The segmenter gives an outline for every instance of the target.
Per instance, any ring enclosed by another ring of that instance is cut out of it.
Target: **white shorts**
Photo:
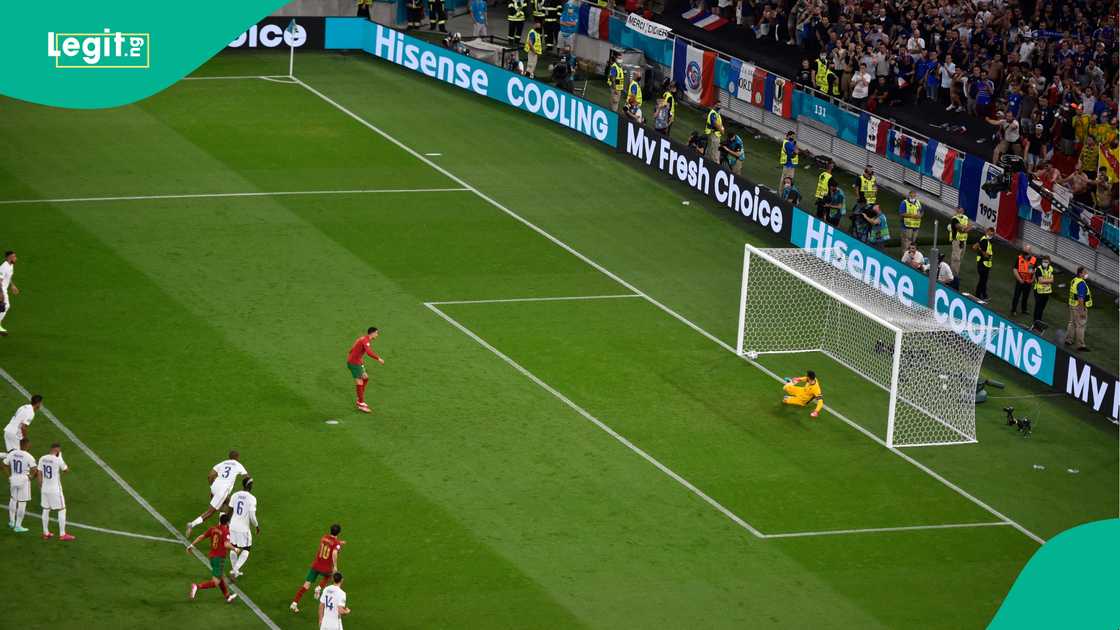
[[[224,488],[218,488],[216,492],[213,487],[211,488],[212,496],[210,506],[217,510],[221,509],[227,502],[229,497],[232,492],[232,486]]]
[[[5,451],[8,452],[20,449],[20,444],[21,436],[18,430],[14,432],[5,430],[4,435]]]
[[[44,509],[55,510],[62,510],[66,509],[64,497],[63,493],[60,491],[56,492],[44,491],[41,494],[41,504]]]
[[[250,531],[244,531],[230,530],[229,534],[230,536],[230,543],[235,546],[242,549],[251,547],[252,543],[252,535]]]
[[[22,482],[10,483],[11,498],[17,501],[22,502],[31,501],[31,485],[29,479],[24,479]]]
[[[341,620],[332,620],[324,619],[324,620],[320,627],[320,630],[343,630]]]

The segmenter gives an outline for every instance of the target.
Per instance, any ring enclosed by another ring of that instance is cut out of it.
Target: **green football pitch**
[[[882,446],[886,395],[820,356],[768,357],[760,369],[733,354],[743,243],[780,246],[683,188],[649,176],[599,145],[545,122],[360,55],[302,54],[296,72],[303,84],[253,78],[286,73],[287,56],[245,53],[217,57],[194,76],[243,78],[182,81],[149,100],[109,111],[65,111],[0,99],[0,248],[18,250],[17,295],[0,344],[0,410],[14,410],[24,389],[45,394],[47,408],[30,428],[35,456],[58,439],[72,471],[65,481],[74,543],[40,541],[37,492],[25,534],[0,531],[5,626],[68,628],[314,628],[315,604],[308,595],[298,617],[286,610],[328,525],[341,522],[350,628],[976,628],[985,626],[1039,542],[1080,523],[1117,516],[1117,427],[988,360],[984,373],[1008,385],[978,411],[979,444],[893,451]],[[255,479],[262,528],[238,586],[246,597],[229,607],[211,590],[188,602],[187,585],[206,577],[206,566],[183,551],[179,530],[206,506],[206,471],[234,447]],[[372,416],[356,412],[344,352],[369,324],[384,330],[376,345],[387,365],[370,365]],[[804,409],[782,407],[776,374],[791,375],[808,368],[819,372],[830,410],[812,421]],[[1025,440],[1002,423],[1005,403],[1037,418],[1035,436]]]

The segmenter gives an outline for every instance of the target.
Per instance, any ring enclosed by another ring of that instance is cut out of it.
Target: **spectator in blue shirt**
[[[917,102],[921,102],[923,97],[932,99],[937,89],[939,78],[937,70],[938,63],[933,52],[929,52],[927,57],[921,58],[916,62],[917,96]]]
[[[985,69],[981,74],[981,79],[977,83],[976,106],[976,111],[977,115],[983,118],[990,118],[992,113],[992,99],[994,91],[994,83],[990,80],[988,72]]]
[[[488,7],[485,0],[470,0],[469,7],[472,18],[473,28],[473,37],[478,38],[487,36],[487,15]]]
[[[560,27],[559,42],[558,42],[560,49],[565,49],[574,50],[575,36],[578,26],[579,4],[578,0],[567,0],[562,7],[559,21]]]

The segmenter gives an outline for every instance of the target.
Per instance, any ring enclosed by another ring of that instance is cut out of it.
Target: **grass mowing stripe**
[[[177,542],[185,547],[188,542],[178,530],[134,489],[54,415],[47,407],[43,406],[40,410],[56,427],[61,432],[87,456],[103,470],[128,494],[172,534]],[[236,585],[230,584],[229,588],[234,591],[247,606],[272,630],[280,630],[278,626],[242,591]],[[31,394],[4,369],[0,367],[0,377],[6,381],[24,397],[30,400]],[[198,549],[192,549],[192,555],[206,566],[210,564]]]
[[[6,205],[48,203],[90,202],[149,200],[183,199],[241,197],[295,196],[304,195],[386,194],[425,193],[468,192],[467,188],[419,188],[417,189],[360,189],[338,190],[276,191],[266,191],[223,193],[198,193],[128,196],[69,198],[9,200],[0,200],[0,205]]]
[[[643,450],[542,380],[431,303],[424,304],[443,319],[491,352],[522,374],[632,451],[647,461],[741,527],[757,537],[764,538],[764,534]]]
[[[387,133],[297,77],[297,82],[306,89],[337,109],[462,186],[467,188],[492,205],[617,282],[726,350],[746,360],[780,382],[780,377],[757,363],[739,355],[733,347],[662,303],[651,297],[538,226],[522,217]],[[1013,526],[1022,533],[1041,545],[1045,540],[956,485],[920,462],[896,449],[887,446],[884,441],[838,412],[828,409],[831,413],[873,440],[972,502]]]
[[[1011,525],[1009,522],[995,522],[969,523],[888,527],[817,531],[813,532],[793,532],[769,534],[765,534],[764,538],[792,538],[837,535],[844,535],[870,533],[891,532],[940,529],[952,529],[982,527],[1005,526]]]

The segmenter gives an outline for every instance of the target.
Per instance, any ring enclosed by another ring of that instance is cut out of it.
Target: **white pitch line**
[[[529,302],[564,301],[599,300],[634,298],[642,298],[642,295],[634,294],[619,294],[617,295],[573,296],[551,297],[536,297],[501,299],[463,300],[426,302],[425,305],[450,305],[504,303]]]
[[[768,534],[764,534],[763,538],[790,538],[856,534],[889,532],[969,528],[1003,526],[1010,526],[1011,523],[1001,521],[994,522],[950,524],[871,528],[836,530],[828,530],[812,532],[795,532]]]
[[[153,541],[171,543],[182,546],[182,544],[179,540],[163,537],[154,536],[99,527],[68,520],[66,526],[70,527],[94,531],[120,536]],[[41,513],[31,513],[27,515],[37,518],[41,521],[42,517]],[[51,521],[58,522],[57,517],[49,517]]]
[[[88,457],[104,471],[128,494],[158,522],[166,528],[181,545],[185,546],[189,543],[176,528],[113,469],[67,427],[44,405],[39,411],[61,432]],[[242,600],[270,630],[281,630],[238,586],[230,584],[230,589],[237,593]],[[1,367],[0,376],[24,397],[29,399],[32,394]],[[192,555],[205,565],[209,564],[206,558],[196,549],[192,549]]]
[[[182,80],[232,80],[255,79],[292,79],[287,75],[241,75],[237,76],[184,76]],[[284,82],[291,83],[296,83],[290,80]]]
[[[423,162],[553,243],[634,293],[639,295],[664,312],[726,350],[761,369],[780,381],[779,377],[755,362],[737,353],[733,347],[586,256],[535,224],[527,220],[463,180],[340,104],[297,77],[297,82],[309,91],[359,123]],[[1036,542],[1042,544],[1046,541],[1014,521],[899,450],[886,445],[884,441],[826,405],[829,412],[943,484],[988,512],[1005,521]]]
[[[228,193],[208,193],[120,196],[43,199],[0,200],[0,205],[52,203],[89,202],[184,199],[209,198],[244,197],[331,195],[383,194],[432,193],[469,192],[469,188],[419,188],[415,189],[365,189],[331,190],[230,192]]]
[[[764,534],[724,506],[613,429],[508,356],[431,303],[426,303],[425,306],[536,384],[576,412],[697,496],[738,525],[756,537],[763,538]]]

